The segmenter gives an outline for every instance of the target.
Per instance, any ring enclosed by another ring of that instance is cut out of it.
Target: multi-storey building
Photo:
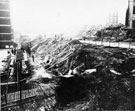
[[[9,0],[0,0],[0,48],[9,48],[13,47],[13,37],[11,23],[10,17],[10,13]]]

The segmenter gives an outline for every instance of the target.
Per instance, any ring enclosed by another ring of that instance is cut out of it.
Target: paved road
[[[105,42],[99,41],[85,40],[80,40],[80,42],[85,43],[93,44],[98,45],[108,46],[115,47],[126,48],[130,48],[135,49],[135,42],[132,43],[128,42]]]

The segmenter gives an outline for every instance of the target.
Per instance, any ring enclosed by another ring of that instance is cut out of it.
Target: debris
[[[118,75],[122,75],[122,74],[112,69],[109,71],[112,72],[114,74]]]
[[[67,40],[63,39],[59,40],[53,38],[49,38],[49,39],[42,41],[37,45],[32,47],[35,52],[35,61],[37,58],[41,58],[40,62],[42,63],[42,71],[39,67],[39,70],[37,67],[37,77],[35,74],[34,80],[38,80],[41,83],[46,84],[37,79],[42,78],[46,78],[46,73],[50,72],[49,73],[48,78],[50,77],[58,84],[56,87],[56,98],[57,96],[56,102],[58,111],[81,110],[79,111],[94,110],[130,110],[135,108],[134,99],[135,101],[134,94],[135,89],[134,84],[135,84],[134,79],[134,73],[131,77],[131,72],[134,72],[135,67],[135,57],[134,59],[135,50],[131,50],[118,48],[101,47],[93,45],[80,43],[78,40]],[[52,62],[47,63],[46,57],[50,58]],[[39,73],[40,69],[41,71],[41,76]],[[130,98],[129,96],[130,93]]]
[[[92,72],[96,72],[96,69],[87,69],[87,71],[86,69],[84,73],[89,74],[94,73]]]
[[[112,25],[105,28],[103,28],[97,31],[96,36],[98,36],[94,39],[100,41],[116,42],[125,41],[130,42],[134,41],[134,37],[131,37],[134,35],[132,34],[131,33],[132,30],[130,29],[126,29],[126,28],[123,24],[119,24],[117,25],[112,26],[114,25]]]

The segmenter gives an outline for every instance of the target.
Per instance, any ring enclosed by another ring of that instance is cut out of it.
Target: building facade
[[[129,0],[128,3],[128,17],[129,15],[128,20],[128,25],[131,29],[135,29],[135,0]]]
[[[10,14],[9,0],[0,0],[0,49],[7,48],[12,48],[13,46],[13,36],[11,23]]]

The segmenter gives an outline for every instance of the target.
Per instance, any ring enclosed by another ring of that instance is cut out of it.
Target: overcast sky
[[[125,18],[126,10],[128,6],[128,0],[11,0],[11,10],[12,24],[15,31],[25,33],[61,33],[72,30],[77,29],[84,26],[85,25],[96,25],[100,24],[105,25],[108,19],[109,19],[109,15],[113,15],[111,14],[118,12],[119,22],[123,23],[125,22]]]

